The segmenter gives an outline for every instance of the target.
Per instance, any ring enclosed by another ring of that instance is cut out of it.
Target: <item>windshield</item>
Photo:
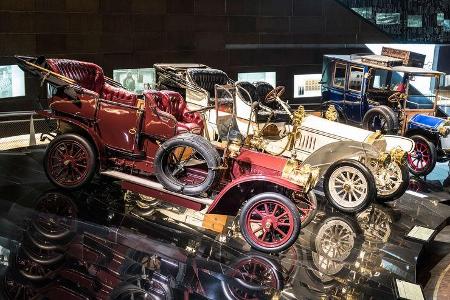
[[[407,100],[405,104],[405,108],[412,109],[433,109],[434,107],[436,92],[436,81],[433,76],[417,75],[401,72],[394,72],[390,70],[378,69],[371,69],[370,74],[371,73],[368,92],[378,96],[384,98],[399,92],[407,94]]]
[[[404,88],[403,85],[404,77],[404,73],[399,73],[381,69],[372,69],[372,79],[369,88],[375,90],[394,91],[398,91]]]
[[[236,94],[236,90],[234,86],[230,85],[215,85],[215,95],[216,117],[216,121],[219,137],[220,139],[225,141],[229,139],[230,133],[236,134],[239,130],[236,119],[235,102]]]
[[[433,76],[417,75],[409,74],[408,79],[408,97],[404,108],[413,109],[434,109],[434,105],[436,101],[436,84],[440,84],[438,83]]]

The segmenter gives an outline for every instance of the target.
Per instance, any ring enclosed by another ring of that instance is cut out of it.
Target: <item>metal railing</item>
[[[36,113],[32,111],[19,111],[15,112],[0,113],[0,152],[11,150],[23,149],[48,143],[48,140],[42,141],[40,139],[40,135],[49,131],[53,124],[49,121],[36,115]]]

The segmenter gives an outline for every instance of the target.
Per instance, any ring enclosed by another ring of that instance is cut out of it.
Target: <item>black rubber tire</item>
[[[432,172],[436,164],[437,160],[437,152],[435,144],[430,141],[426,138],[421,135],[414,135],[410,137],[415,143],[418,141],[426,145],[428,148],[430,152],[431,156],[431,161],[428,166],[424,169],[420,171],[417,171],[412,168],[409,162],[409,155],[408,158],[408,163],[409,169],[411,173],[417,176],[425,176]]]
[[[115,300],[135,299],[130,297],[132,295],[140,295],[143,297],[145,296],[147,298],[136,298],[139,299],[157,299],[156,297],[149,292],[135,285],[128,283],[124,282],[118,286],[113,290],[109,296],[109,299],[114,300]]]
[[[399,126],[399,119],[398,115],[393,109],[388,106],[384,105],[383,105],[378,106],[386,112],[386,113],[390,115],[393,121],[393,128],[391,134],[397,135],[398,134]]]
[[[373,118],[377,116],[380,116],[386,120],[386,129],[381,131],[382,134],[395,134],[396,130],[396,124],[395,119],[394,119],[392,114],[386,110],[391,108],[380,106],[376,106],[367,111],[363,118],[363,123],[362,121],[363,128],[372,131],[376,131],[376,129],[371,127],[370,123]],[[398,125],[398,121],[397,119],[397,123]]]
[[[383,195],[379,194],[377,194],[377,200],[381,202],[387,202],[392,201],[402,196],[406,191],[408,189],[410,176],[409,173],[409,169],[408,165],[405,163],[401,165],[400,166],[402,178],[402,182],[396,191],[394,191],[390,194]]]
[[[261,193],[254,196],[244,203],[241,209],[239,217],[239,222],[240,230],[245,240],[249,243],[251,247],[259,251],[267,253],[277,253],[287,249],[294,244],[297,240],[300,233],[301,223],[300,213],[294,202],[285,196],[278,193],[268,192],[264,192],[266,193]],[[291,235],[285,243],[279,246],[275,247],[267,247],[259,245],[254,241],[253,241],[246,228],[246,216],[251,208],[257,203],[263,200],[268,200],[270,199],[277,200],[287,207],[293,217],[293,230]]]
[[[323,186],[325,195],[329,202],[336,208],[341,211],[345,213],[354,213],[358,212],[362,210],[372,203],[376,199],[377,195],[376,185],[375,180],[371,172],[365,165],[358,161],[350,159],[344,159],[336,162],[331,165],[325,173]],[[365,199],[358,205],[353,207],[340,205],[336,200],[332,197],[330,187],[330,178],[333,173],[340,168],[344,167],[352,167],[359,171],[362,174],[367,186],[367,191]]]
[[[220,157],[216,149],[201,136],[190,133],[184,133],[168,140],[162,144],[156,153],[154,162],[155,174],[158,180],[166,189],[184,194],[193,196],[202,194],[211,188],[219,177],[218,168],[220,165]],[[172,149],[181,146],[188,146],[197,151],[205,159],[208,169],[208,173],[205,179],[201,184],[195,185],[187,185],[178,181],[170,175],[166,173],[166,162]]]
[[[43,161],[44,166],[44,170],[48,179],[56,186],[64,189],[73,190],[78,189],[84,186],[90,182],[94,176],[97,170],[97,155],[95,150],[91,143],[85,138],[79,135],[70,133],[68,134],[63,134],[56,137],[51,141],[46,150]],[[87,173],[84,177],[79,183],[71,185],[62,184],[55,179],[52,175],[49,169],[49,155],[53,149],[62,141],[75,141],[79,143],[85,150],[88,153],[89,157],[87,161],[88,165]]]

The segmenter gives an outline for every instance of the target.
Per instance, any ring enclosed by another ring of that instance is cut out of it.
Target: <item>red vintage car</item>
[[[253,248],[266,252],[279,252],[289,247],[296,241],[300,231],[301,220],[305,223],[310,222],[316,207],[316,200],[312,189],[318,181],[318,170],[301,164],[296,160],[273,156],[244,147],[241,135],[229,131],[223,143],[213,145],[200,135],[203,129],[203,121],[199,111],[189,111],[182,96],[176,92],[166,91],[147,91],[141,96],[127,91],[118,83],[104,76],[102,68],[92,63],[62,59],[51,59],[17,56],[20,67],[54,86],[55,91],[49,100],[50,111],[38,111],[40,115],[57,121],[57,129],[52,133],[54,137],[48,146],[44,158],[44,169],[50,181],[61,188],[72,189],[79,188],[86,184],[98,173],[121,180],[122,188],[199,211],[205,209],[206,214],[213,215],[207,228],[221,232],[225,226],[224,216],[238,216],[241,233],[245,239]]]

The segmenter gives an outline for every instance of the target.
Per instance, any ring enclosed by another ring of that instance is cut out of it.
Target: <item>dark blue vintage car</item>
[[[408,156],[408,161],[411,172],[416,175],[427,175],[432,171],[437,161],[450,161],[450,121],[444,111],[439,106],[439,85],[443,73],[424,69],[424,56],[416,53],[383,47],[382,55],[324,55],[322,86],[322,110],[323,116],[336,116],[338,121],[359,126],[372,131],[380,130],[383,134],[398,134],[409,137],[415,141],[415,154]],[[327,113],[335,109],[338,113]]]

